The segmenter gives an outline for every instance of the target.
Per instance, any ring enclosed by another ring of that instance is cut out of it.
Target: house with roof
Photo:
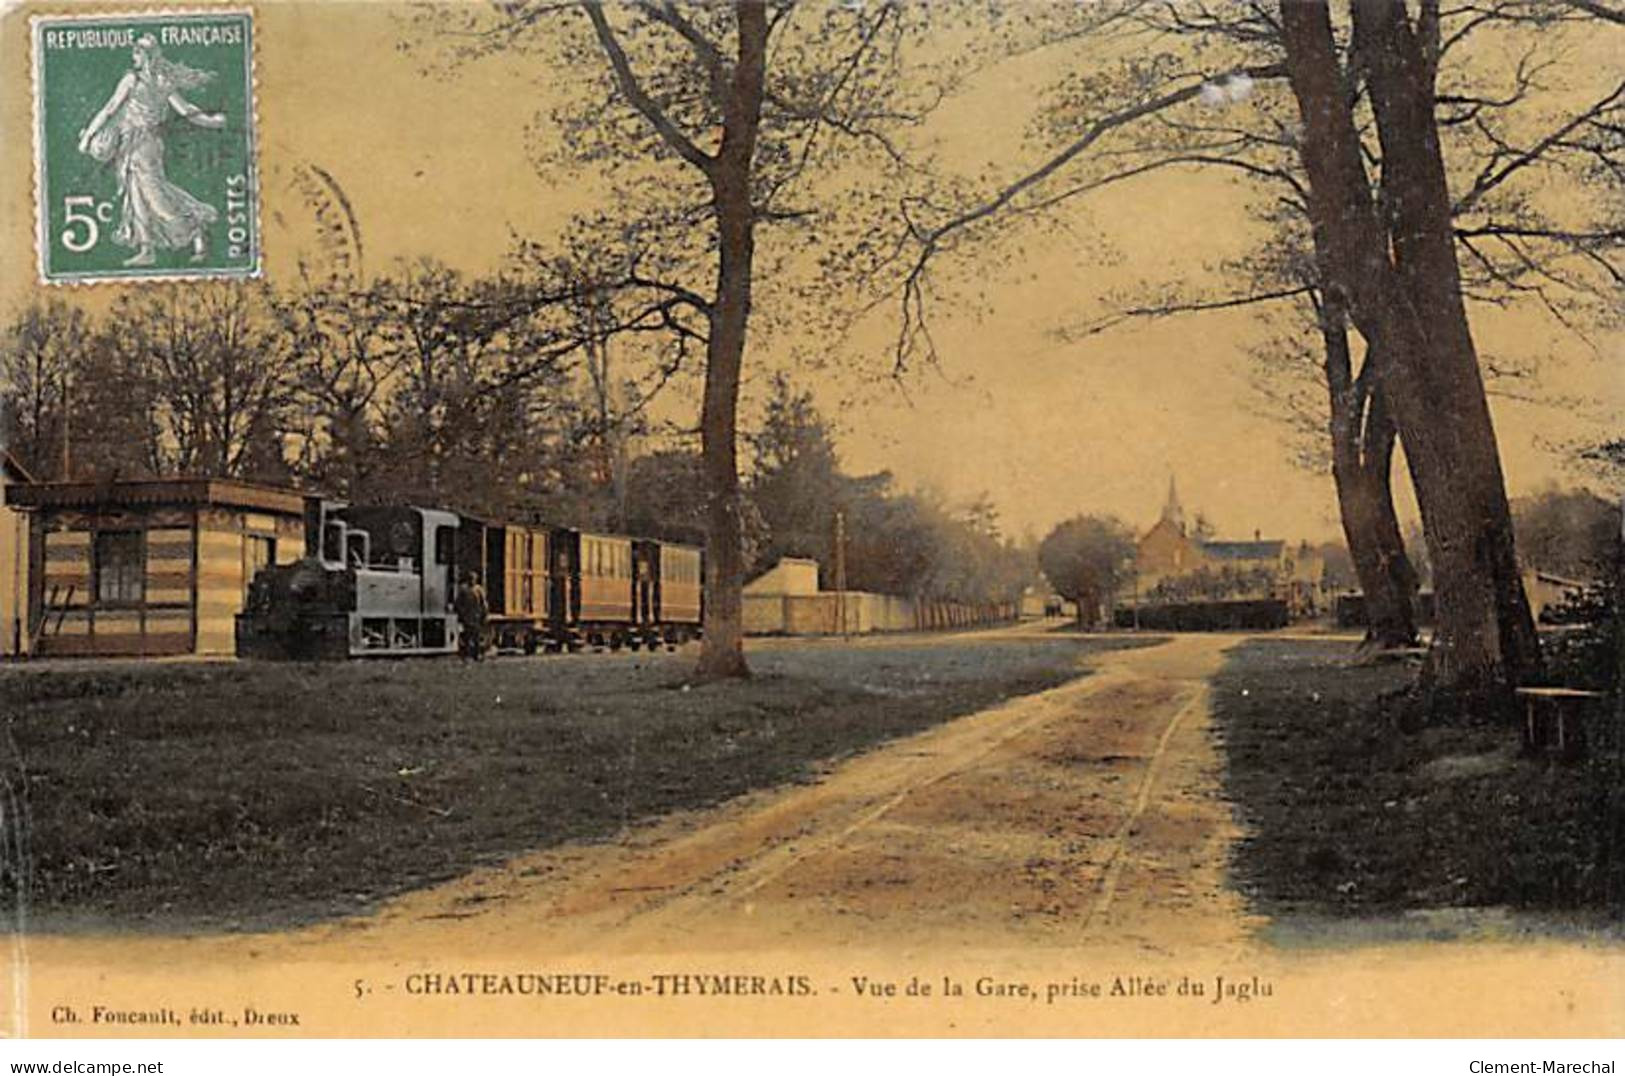
[[[1320,559],[1305,542],[1296,547],[1281,539],[1266,539],[1256,530],[1252,540],[1215,539],[1188,527],[1174,479],[1170,478],[1167,498],[1158,521],[1138,540],[1136,548],[1136,601],[1277,597],[1287,601],[1299,613],[1315,611],[1323,566]]]

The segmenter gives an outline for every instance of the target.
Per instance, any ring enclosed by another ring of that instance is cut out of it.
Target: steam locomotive
[[[484,580],[490,608],[485,645],[525,652],[674,646],[700,635],[703,553],[692,546],[558,527],[490,521],[451,511],[410,506],[363,506],[311,497],[305,506],[305,557],[293,563],[267,566],[255,574],[243,612],[235,618],[238,656],[286,660],[448,654],[458,651],[460,626],[451,606],[457,581],[472,569]]]

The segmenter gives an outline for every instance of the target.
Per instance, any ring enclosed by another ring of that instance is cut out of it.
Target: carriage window
[[[142,600],[144,559],[143,552],[143,535],[141,531],[97,532],[94,539],[94,566],[96,581],[96,594],[98,603],[107,605],[136,604]]]

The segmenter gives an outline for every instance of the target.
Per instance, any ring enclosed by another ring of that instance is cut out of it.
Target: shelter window
[[[110,605],[140,604],[143,594],[144,552],[143,533],[139,531],[106,531],[95,534],[94,559],[97,600],[99,604]]]

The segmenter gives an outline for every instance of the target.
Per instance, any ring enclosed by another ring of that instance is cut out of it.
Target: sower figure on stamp
[[[121,245],[137,252],[123,263],[127,266],[154,265],[157,250],[192,249],[192,262],[201,262],[207,254],[207,228],[217,220],[219,211],[167,180],[162,129],[171,109],[196,126],[221,130],[227,121],[222,113],[206,113],[180,95],[210,82],[214,74],[164,59],[154,37],[145,34],[135,43],[132,70],[124,74],[109,100],[79,133],[78,149],[99,161],[112,161],[117,173],[122,214],[113,238]]]
[[[461,656],[465,659],[482,660],[484,653],[484,632],[488,609],[487,599],[477,572],[471,570],[464,575],[455,592],[453,606],[458,619],[460,634],[459,639]]]

